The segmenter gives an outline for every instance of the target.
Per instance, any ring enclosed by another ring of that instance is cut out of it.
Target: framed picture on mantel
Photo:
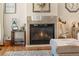
[[[14,3],[5,3],[5,9],[4,10],[5,14],[15,14],[16,12],[16,4]]]
[[[33,12],[50,12],[50,3],[33,3]]]

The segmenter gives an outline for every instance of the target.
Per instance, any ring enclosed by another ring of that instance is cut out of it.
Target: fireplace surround
[[[36,20],[34,21],[32,20],[32,16],[27,16],[27,30],[26,30],[26,33],[27,35],[26,35],[26,43],[27,45],[34,45],[32,44],[33,42],[31,42],[31,40],[33,37],[32,36],[34,36],[33,34],[31,34],[33,32],[34,33],[36,33],[31,30],[35,28],[33,28],[35,26],[35,27],[40,27],[41,29],[40,31],[37,31],[38,33],[37,34],[39,34],[39,36],[37,37],[38,39],[34,39],[34,40],[38,40],[39,41],[39,37],[41,38],[42,41],[43,39],[47,38],[47,41],[45,42],[45,44],[49,44],[49,41],[51,38],[57,38],[58,35],[57,35],[57,20],[58,19],[57,16],[42,16],[41,20],[37,20],[37,21]],[[49,36],[48,38],[46,36],[48,36],[47,34],[49,31],[48,32],[46,32],[47,31],[47,28],[45,26],[48,26],[50,28],[51,27],[55,29],[49,30],[52,31],[52,35]],[[43,41],[40,43],[34,41],[35,43],[34,43],[35,45],[43,44]],[[45,27],[45,29],[44,32],[42,32],[43,31],[43,29]],[[43,35],[46,34],[46,35]],[[44,37],[41,36],[44,36]],[[50,36],[52,36],[50,37]],[[53,27],[52,26],[53,26]],[[37,30],[37,29],[36,29]],[[32,31],[32,32],[31,31]],[[35,36],[36,37],[36,36]],[[44,38],[45,37],[45,38]]]

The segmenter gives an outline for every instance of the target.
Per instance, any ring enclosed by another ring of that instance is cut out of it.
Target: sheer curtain
[[[0,43],[1,41],[1,23],[0,25]]]
[[[4,4],[2,3],[0,3],[0,45],[3,45],[3,38],[4,34],[3,31],[4,33],[3,26],[3,13],[4,9],[3,11],[4,7],[3,8]]]

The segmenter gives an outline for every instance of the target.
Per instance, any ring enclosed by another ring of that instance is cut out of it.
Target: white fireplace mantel
[[[30,45],[30,24],[55,24],[55,38],[57,38],[57,21],[58,17],[56,16],[41,16],[41,20],[40,21],[35,19],[36,20],[31,20],[35,18],[32,18],[35,16],[27,16],[27,28],[26,32],[27,36],[26,37],[26,45]],[[40,17],[39,15],[38,19]]]

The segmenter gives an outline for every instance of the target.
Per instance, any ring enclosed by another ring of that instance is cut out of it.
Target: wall
[[[40,15],[43,16],[57,16],[57,4],[56,3],[50,4],[50,12],[44,13],[33,13],[32,10],[33,12],[32,8],[32,4],[31,3],[27,3],[27,8],[28,6],[27,11],[27,15],[30,16]]]
[[[79,20],[79,11],[75,13],[71,13],[65,9],[65,7],[64,3],[60,3],[56,4],[58,3],[53,3],[50,5],[51,11],[52,12],[46,13],[36,13],[32,12],[32,3],[26,3],[28,4],[22,3],[24,4],[20,3],[17,3],[16,6],[16,14],[4,14],[4,25],[5,35],[5,39],[9,39],[10,39],[11,35],[11,28],[12,18],[17,18],[17,22],[19,23],[17,23],[19,27],[23,25],[25,22],[27,25],[27,16],[34,16],[38,15],[45,16],[57,16],[61,18],[61,20],[66,21],[67,22],[66,27],[67,31],[71,32],[69,31],[71,31],[72,22],[77,22],[75,23],[79,22],[78,18]],[[26,29],[27,29],[27,28],[26,27]],[[8,37],[9,37],[10,38],[8,38]]]
[[[64,32],[68,32],[69,35],[67,35],[71,37],[72,35],[72,24],[73,22],[76,23],[76,28],[78,24],[77,24],[79,21],[79,11],[77,12],[70,13],[65,7],[65,4],[64,3],[60,4],[59,2],[58,7],[58,16],[59,16],[61,20],[66,21],[66,25],[63,27],[65,28]],[[58,34],[61,30],[60,29],[62,28],[57,28],[59,29]],[[74,35],[76,35],[75,32]],[[60,35],[60,34],[59,33],[59,35]]]
[[[5,39],[10,39],[11,37],[11,28],[12,18],[17,18],[17,23],[19,27],[23,25],[24,23],[27,24],[27,16],[33,16],[37,15],[46,16],[57,16],[57,4],[52,4],[50,5],[51,11],[52,12],[46,13],[33,13],[32,10],[32,3],[26,3],[28,4],[22,3],[24,4],[20,3],[17,3],[16,6],[16,14],[4,14],[4,21],[5,35]],[[27,32],[27,27],[26,30]],[[53,8],[52,9],[52,7],[53,7]]]
[[[71,31],[72,22],[75,22],[76,24],[76,26],[79,21],[79,11],[75,13],[71,13],[65,8],[65,4],[63,2],[62,4],[58,4],[58,15],[61,19],[62,20],[67,22],[66,27],[68,31]]]
[[[17,23],[19,27],[23,25],[25,23],[26,25],[26,17],[27,11],[26,13],[27,8],[26,10],[26,4],[22,3],[24,4],[20,3],[17,3],[16,6],[16,13],[14,14],[4,14],[4,27],[5,35],[5,39],[10,39],[11,37],[11,30],[12,18],[16,18],[17,19]]]

